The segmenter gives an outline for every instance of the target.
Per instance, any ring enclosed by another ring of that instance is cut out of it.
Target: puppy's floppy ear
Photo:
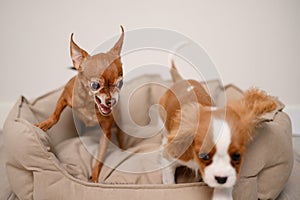
[[[70,42],[70,53],[73,63],[74,68],[79,71],[81,70],[81,65],[82,63],[89,55],[86,51],[82,49],[74,42],[73,37],[74,34],[72,32]]]
[[[229,105],[227,108],[237,123],[239,123],[241,130],[245,130],[244,134],[246,143],[248,143],[253,137],[255,133],[255,128],[262,124],[264,122],[272,120],[272,118],[268,118],[264,117],[266,115],[270,113],[274,112],[280,108],[280,105],[277,100],[273,97],[268,95],[263,91],[259,90],[256,88],[251,88],[245,92],[242,98],[238,100],[229,103]]]
[[[244,96],[242,99],[242,103],[248,111],[252,116],[255,121],[256,125],[257,124],[266,120],[265,119],[261,117],[267,113],[274,111],[277,107],[278,106],[275,100],[275,98],[256,88],[251,88],[245,92]]]
[[[122,32],[120,37],[119,39],[115,44],[109,51],[111,53],[116,55],[120,55],[123,43],[124,37],[124,29],[122,25],[121,28]]]

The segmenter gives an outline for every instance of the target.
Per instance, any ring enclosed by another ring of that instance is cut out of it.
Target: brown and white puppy
[[[186,105],[194,104],[197,105],[209,106],[213,106],[214,104],[212,99],[200,82],[193,80],[185,80],[181,77],[176,68],[173,59],[171,59],[171,73],[172,79],[174,83],[162,96],[159,101],[159,104],[162,106],[159,111],[161,119],[164,122],[165,132],[162,142],[165,148],[162,157],[162,165],[167,167],[163,169],[163,184],[175,184],[175,177],[174,177],[176,168],[183,165],[193,169],[198,173],[198,167],[191,157],[186,153],[184,154],[185,149],[190,146],[193,138],[191,137],[184,138],[178,137],[184,134],[177,134],[177,132],[182,132],[182,125],[180,121],[177,121],[180,119],[180,115],[187,116],[183,119],[185,119],[189,116],[193,117],[198,110],[186,110],[182,108]],[[193,137],[195,132],[190,132]],[[184,128],[188,128],[186,125]]]
[[[49,129],[58,122],[61,114],[65,107],[69,106],[74,109],[79,119],[83,121],[86,126],[93,126],[100,124],[103,134],[101,135],[98,152],[98,158],[92,170],[91,181],[96,183],[98,180],[99,174],[103,165],[103,160],[110,140],[112,136],[111,129],[115,121],[112,112],[112,108],[117,104],[120,90],[122,86],[123,70],[120,55],[124,38],[124,31],[121,25],[122,33],[119,39],[111,49],[107,52],[94,55],[90,55],[84,50],[79,47],[73,40],[73,34],[71,35],[70,46],[70,52],[74,67],[79,73],[75,76],[66,84],[62,93],[58,100],[56,107],[52,115],[42,122],[35,125],[45,131]],[[117,135],[120,148],[123,149],[122,135],[118,128]]]
[[[162,114],[162,117],[165,121],[166,134],[163,140],[164,147],[164,151],[162,155],[162,165],[167,166],[163,170],[163,184],[170,184],[175,183],[174,177],[176,167],[183,165],[198,171],[199,170],[204,182],[214,189],[213,199],[232,199],[232,189],[239,176],[242,162],[247,149],[247,145],[255,135],[255,128],[263,122],[261,116],[276,109],[277,104],[273,97],[269,96],[264,92],[257,89],[250,89],[246,91],[241,99],[229,102],[222,108],[208,107],[199,102],[191,101],[183,101],[180,105],[169,103],[177,102],[176,98],[176,94],[183,96],[189,97],[188,88],[184,88],[180,91],[172,92],[172,88],[176,88],[177,82],[161,97],[160,105],[164,108],[166,114]],[[201,96],[201,94],[192,94],[195,96]]]

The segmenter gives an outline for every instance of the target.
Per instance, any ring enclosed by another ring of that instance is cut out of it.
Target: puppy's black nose
[[[215,176],[215,180],[220,184],[225,184],[227,180],[228,177],[223,177]]]
[[[114,106],[116,103],[116,99],[114,98],[110,99],[107,99],[106,101],[106,105],[112,107],[110,106]]]

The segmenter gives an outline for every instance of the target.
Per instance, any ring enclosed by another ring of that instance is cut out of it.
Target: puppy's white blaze
[[[233,186],[236,180],[236,172],[234,168],[232,167],[231,162],[230,155],[229,157],[228,151],[231,141],[231,131],[229,125],[223,120],[215,119],[214,118],[212,122],[213,134],[213,139],[215,143],[216,151],[214,155],[213,156],[212,163],[204,169],[204,180],[209,186],[214,187],[229,187]],[[220,184],[216,181],[215,177],[227,177],[227,179],[226,183],[222,184]]]
[[[226,122],[222,120],[217,119],[213,119],[213,138],[216,145],[217,150],[216,154],[219,155],[227,154],[229,146],[231,142],[231,135],[230,128]]]

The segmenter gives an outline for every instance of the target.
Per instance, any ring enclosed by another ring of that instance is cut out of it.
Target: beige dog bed
[[[12,190],[19,199],[112,199],[174,199],[211,199],[212,190],[204,182],[195,182],[191,173],[177,173],[177,180],[181,183],[174,185],[162,185],[160,167],[158,158],[161,139],[161,134],[151,134],[157,129],[155,112],[148,112],[154,110],[151,106],[157,103],[160,95],[166,90],[157,83],[168,85],[171,84],[157,76],[144,76],[126,83],[122,91],[120,104],[121,108],[129,108],[129,112],[122,112],[122,118],[123,128],[132,132],[124,137],[127,148],[125,152],[120,151],[115,145],[111,144],[105,159],[106,164],[100,175],[98,184],[87,182],[94,161],[93,157],[96,153],[98,142],[99,132],[97,128],[83,128],[80,138],[74,125],[72,110],[69,108],[65,110],[59,122],[50,130],[46,133],[31,125],[48,117],[53,110],[62,88],[46,94],[34,100],[30,101],[23,97],[19,99],[9,114],[4,127],[4,135],[7,158],[6,170]],[[257,137],[250,145],[243,165],[240,179],[234,189],[234,199],[275,199],[283,189],[290,175],[293,164],[293,153],[291,137],[291,126],[289,118],[282,110],[283,106],[264,117],[271,122],[266,122],[257,132]],[[228,98],[238,98],[241,94],[240,90],[233,86],[221,87],[218,81],[212,81],[208,83],[208,87],[216,103],[220,105],[224,102],[224,90]],[[146,85],[150,82],[154,82],[157,84]],[[145,87],[136,89],[136,85]],[[128,113],[133,117],[129,118]]]

